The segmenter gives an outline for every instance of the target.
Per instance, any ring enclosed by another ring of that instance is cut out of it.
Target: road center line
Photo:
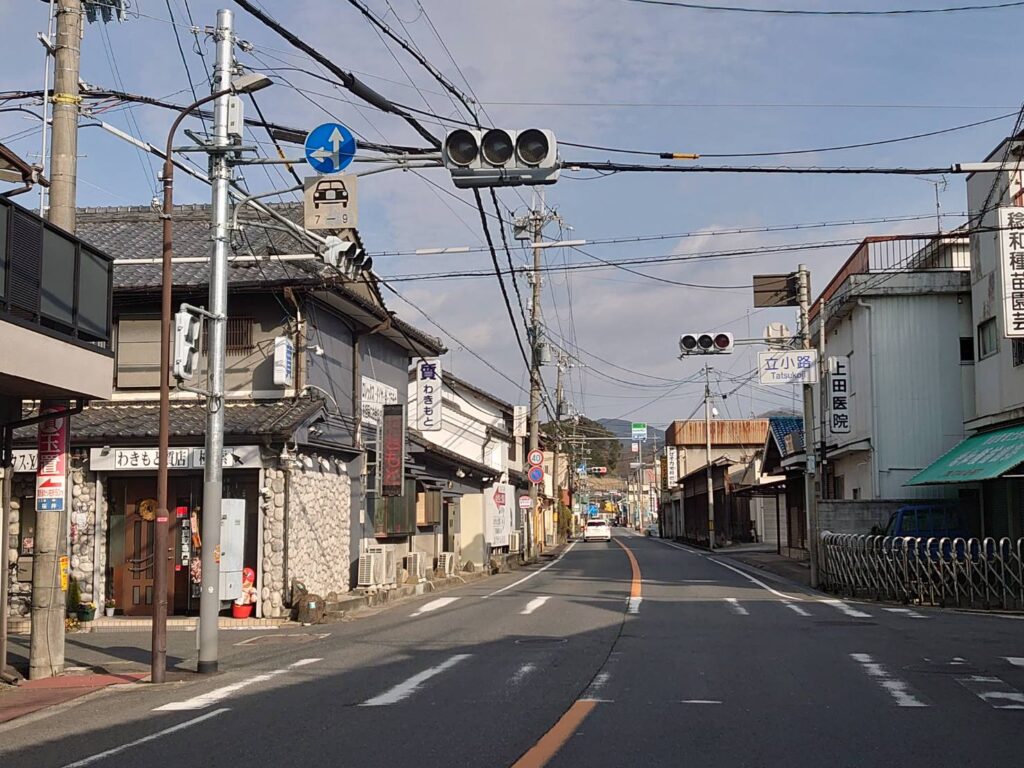
[[[523,615],[529,615],[544,605],[550,598],[550,596],[543,596],[532,599],[519,614]]]
[[[230,710],[226,708],[221,708],[168,728],[133,741],[63,766],[63,768],[83,768],[106,758],[123,752],[131,748],[180,731],[220,715]]]
[[[495,596],[513,588],[521,584],[545,571],[562,560],[575,545],[577,542],[573,540],[556,559],[539,569],[529,574],[523,578],[483,597],[485,599]]]
[[[440,664],[423,671],[413,676],[383,693],[364,702],[359,706],[385,706],[397,703],[407,698],[417,691],[426,681],[444,672],[470,656],[470,654],[456,654]]]
[[[642,600],[642,578],[640,568],[635,556],[629,547],[622,543],[619,538],[612,539],[625,551],[630,563],[632,576],[629,600],[627,602],[627,609],[628,613],[638,613],[640,603]]]
[[[558,752],[561,748],[576,731],[590,713],[597,705],[597,701],[590,699],[582,699],[576,701],[547,733],[529,750],[513,764],[511,768],[543,768]]]
[[[459,597],[441,597],[422,605],[417,611],[409,615],[411,619],[437,610],[458,601]]]

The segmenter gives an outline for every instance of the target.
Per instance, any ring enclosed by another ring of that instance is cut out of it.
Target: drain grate
[[[247,645],[267,645],[290,644],[300,644],[322,639],[328,637],[330,633],[317,634],[303,633],[285,633],[281,634],[272,634],[255,636],[235,644],[236,646]]]

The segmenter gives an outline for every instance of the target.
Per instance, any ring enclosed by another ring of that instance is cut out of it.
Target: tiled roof
[[[141,440],[154,441],[158,438],[159,422],[159,407],[156,401],[107,401],[90,404],[81,413],[71,416],[70,428],[72,443],[106,440]],[[241,437],[290,437],[297,429],[323,410],[323,403],[317,399],[296,400],[228,401],[225,408],[225,435]],[[182,439],[205,436],[207,412],[204,404],[197,401],[171,402],[170,417],[170,431],[172,443]],[[16,430],[15,437],[19,443],[32,442],[35,438],[38,428],[31,426]]]
[[[785,458],[788,454],[786,448],[786,435],[793,434],[794,453],[801,453],[804,447],[803,426],[803,419],[798,417],[776,417],[769,417],[769,429],[774,439],[781,457]]]

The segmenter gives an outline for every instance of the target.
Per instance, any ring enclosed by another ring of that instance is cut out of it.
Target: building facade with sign
[[[242,211],[228,271],[229,291],[225,417],[224,494],[240,515],[232,545],[257,576],[257,615],[286,615],[293,580],[324,596],[353,589],[359,555],[365,542],[390,533],[384,513],[378,514],[370,482],[376,458],[376,414],[383,402],[404,401],[411,357],[443,352],[442,344],[392,315],[371,283],[350,283],[314,257],[286,231],[266,228],[254,213]],[[115,599],[120,612],[145,615],[152,611],[155,560],[152,545],[157,462],[160,258],[160,218],[148,208],[82,209],[78,217],[79,234],[85,241],[118,254],[113,271],[113,391],[108,400],[94,401],[71,420],[70,496],[70,567],[86,600]],[[176,390],[172,393],[170,470],[171,550],[167,554],[169,605],[174,614],[195,610],[201,527],[206,408],[197,395]],[[174,303],[206,304],[209,207],[181,206],[175,218]],[[15,495],[19,508],[19,580],[31,570],[33,475],[16,474]],[[29,468],[36,460],[34,431],[18,431],[19,466]],[[296,206],[277,209],[294,220],[302,214]],[[292,347],[291,372],[280,350]],[[28,611],[25,601],[12,605],[19,615]],[[206,371],[201,367],[193,384],[202,384]]]
[[[966,439],[942,455],[911,480],[913,486],[930,494],[958,495],[972,535],[1019,538],[1024,536],[1024,488],[1018,467],[1024,460],[1024,181],[1018,160],[1024,147],[1024,132],[1005,140],[985,159],[1008,164],[1007,170],[976,173],[967,178],[967,199],[974,229],[970,235],[970,335],[974,343],[973,380],[964,417]]]
[[[830,501],[910,500],[941,497],[949,494],[938,489],[906,485],[914,475],[961,440],[974,395],[974,353],[969,276],[969,238],[955,232],[941,237],[867,237],[828,284],[812,308],[812,337],[818,341],[824,305],[824,376],[814,388],[815,430],[810,439],[818,460],[825,445],[821,498]]]

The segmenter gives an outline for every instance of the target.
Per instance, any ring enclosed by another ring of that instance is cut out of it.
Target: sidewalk
[[[97,674],[87,672],[80,674],[67,674],[57,677],[24,682],[19,686],[10,688],[0,685],[0,724],[25,716],[37,711],[65,703],[110,686],[134,684],[147,677],[148,673]]]
[[[783,555],[779,555],[773,547],[759,544],[718,549],[715,554],[731,559],[748,566],[768,572],[805,587],[810,587],[810,571],[809,562],[805,560],[797,560]]]

